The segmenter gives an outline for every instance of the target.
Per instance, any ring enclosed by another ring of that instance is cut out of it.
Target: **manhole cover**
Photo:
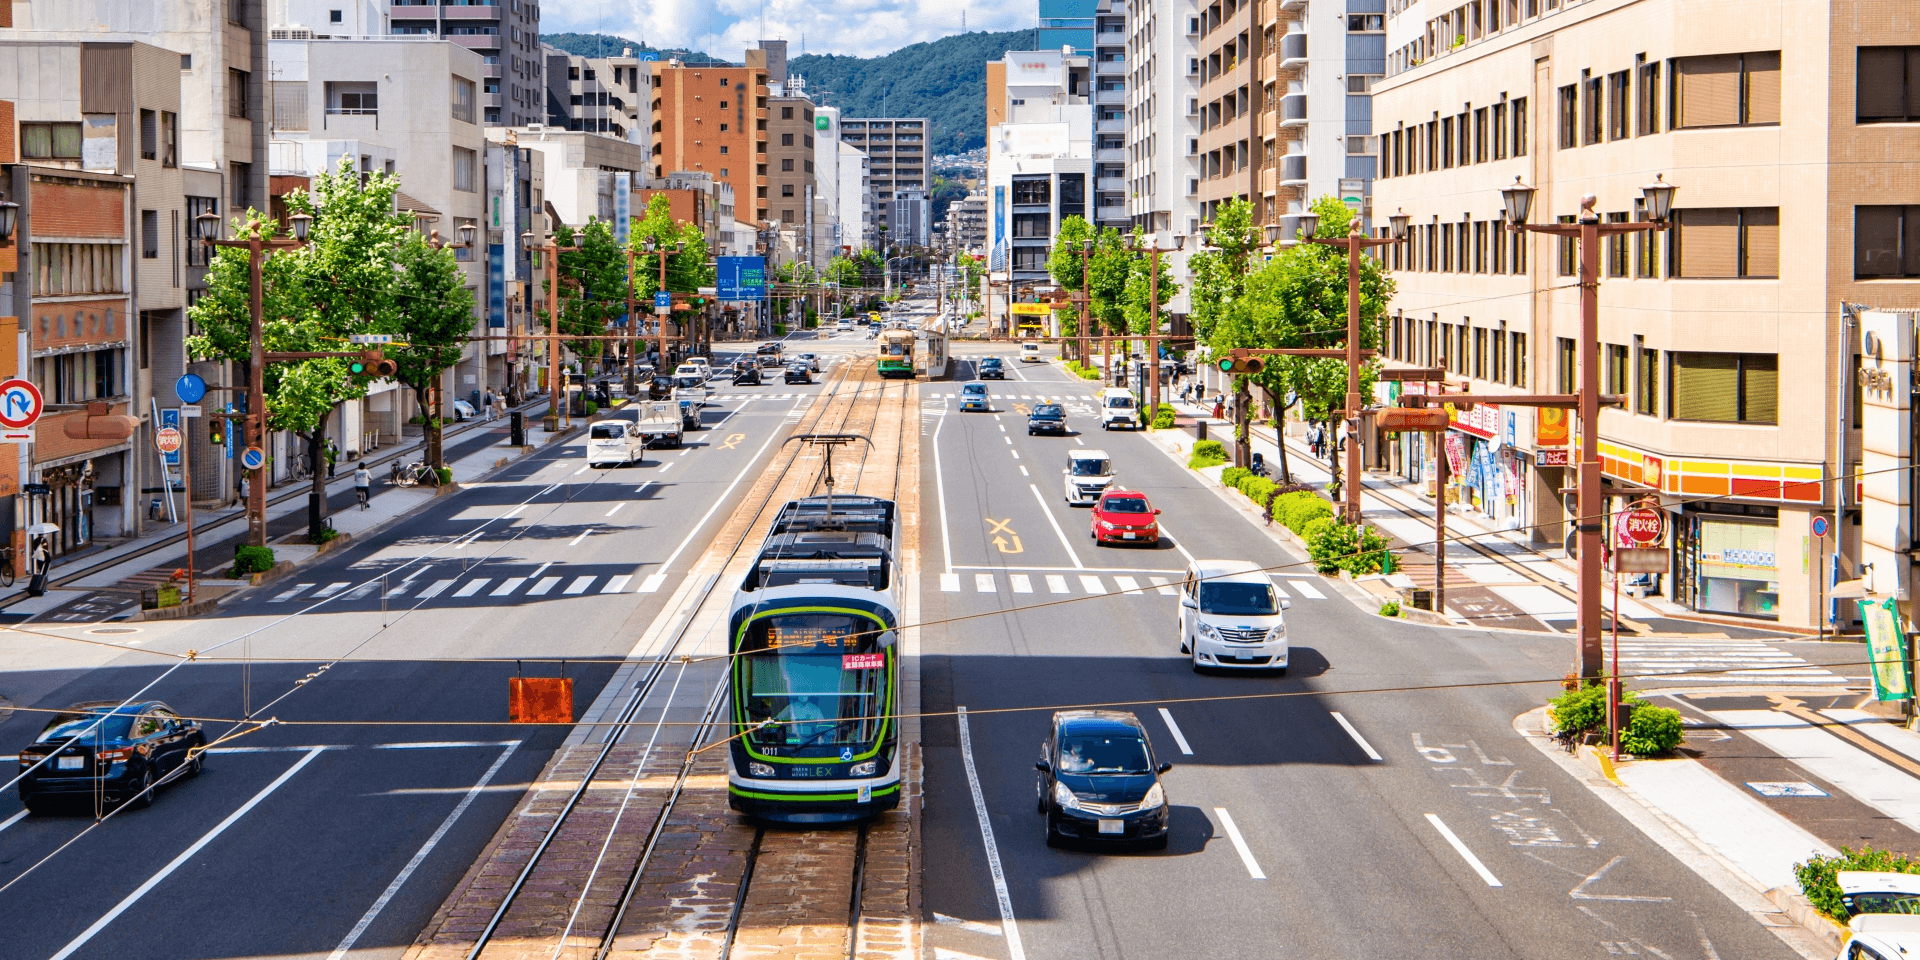
[[[88,630],[88,634],[102,635],[131,634],[140,632],[139,628],[129,627],[105,627]]]

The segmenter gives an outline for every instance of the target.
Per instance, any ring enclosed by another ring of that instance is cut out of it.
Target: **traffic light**
[[[225,442],[225,437],[228,426],[227,420],[223,417],[212,417],[208,419],[209,443],[214,446],[223,446]]]
[[[375,349],[362,351],[358,357],[349,361],[349,371],[352,376],[376,378],[393,376],[398,368],[394,361],[384,359],[382,351]]]
[[[1265,361],[1258,357],[1252,357],[1241,359],[1228,357],[1218,360],[1218,368],[1222,373],[1233,374],[1258,374],[1264,371]]]

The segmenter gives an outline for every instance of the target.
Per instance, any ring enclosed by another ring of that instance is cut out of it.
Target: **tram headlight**
[[[854,764],[848,768],[848,777],[870,777],[877,774],[878,760],[871,760],[865,762]]]
[[[771,765],[755,761],[749,763],[749,774],[754,777],[765,778],[771,778],[775,776],[775,770]]]

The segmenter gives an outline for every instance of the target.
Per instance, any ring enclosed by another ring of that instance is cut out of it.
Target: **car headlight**
[[[1203,621],[1198,624],[1197,634],[1204,639],[1218,639],[1218,635],[1216,629],[1210,624]]]
[[[870,777],[876,775],[878,763],[874,760],[855,764],[849,768],[848,773],[849,777]]]
[[[1063,783],[1056,781],[1054,789],[1054,801],[1064,809],[1079,810],[1083,808],[1076,794]]]
[[[758,762],[749,762],[749,772],[751,776],[763,778],[771,778],[775,776],[775,769],[770,765]]]
[[[1287,634],[1285,626],[1281,625],[1270,629],[1267,635],[1268,641],[1285,641]]]
[[[1164,791],[1162,785],[1156,782],[1149,790],[1140,802],[1139,810],[1151,810],[1164,806],[1165,802]]]

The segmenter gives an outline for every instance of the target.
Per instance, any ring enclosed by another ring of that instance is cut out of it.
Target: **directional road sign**
[[[0,425],[12,428],[22,428],[32,425],[40,416],[44,406],[43,398],[38,388],[28,380],[10,379],[0,383]]]
[[[197,375],[191,374],[185,374],[176,381],[176,394],[183,404],[197,404],[204,398],[207,392],[205,381]]]

